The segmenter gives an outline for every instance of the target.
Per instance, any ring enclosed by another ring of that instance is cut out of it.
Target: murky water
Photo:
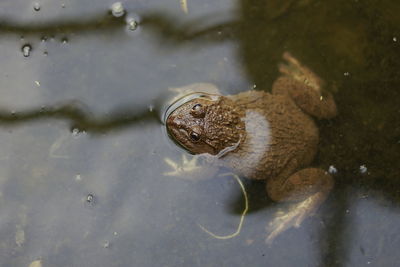
[[[135,266],[363,266],[397,266],[400,258],[397,252],[400,242],[400,107],[398,103],[400,83],[400,5],[396,0],[377,1],[308,0],[260,1],[189,1],[156,1],[121,1],[125,16],[111,16],[111,1],[70,0],[66,1],[39,1],[5,0],[0,3],[0,144],[0,261],[2,266]],[[287,230],[268,247],[265,243],[265,227],[281,207],[267,198],[263,184],[243,179],[249,198],[250,209],[239,236],[226,240],[217,240],[200,229],[198,223],[219,234],[230,234],[236,230],[244,204],[240,188],[232,178],[219,178],[195,182],[162,175],[169,168],[163,158],[180,159],[183,151],[168,139],[158,116],[172,92],[168,89],[198,82],[213,82],[225,93],[233,94],[253,88],[268,91],[278,74],[277,67],[283,51],[289,51],[324,78],[334,92],[340,115],[332,120],[319,122],[321,142],[315,165],[336,170],[334,191],[314,217],[306,220],[300,228]]]

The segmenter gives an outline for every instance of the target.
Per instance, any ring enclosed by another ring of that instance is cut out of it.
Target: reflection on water
[[[22,25],[16,21],[7,19],[7,20],[2,19],[0,26],[0,33],[4,34],[41,35],[50,34],[65,33],[80,32],[78,33],[88,32],[93,33],[99,31],[106,31],[112,29],[116,30],[121,28],[121,26],[125,24],[124,20],[118,17],[122,16],[111,16],[107,14],[105,15],[95,16],[87,18],[83,17],[79,20],[72,20],[68,21],[62,20],[44,24],[45,23],[34,23],[26,24]]]
[[[17,112],[1,111],[0,109],[0,121],[3,126],[13,126],[17,124],[21,124],[33,121],[48,119],[60,119],[70,121],[70,127],[71,131],[77,130],[82,131],[87,131],[93,133],[103,133],[120,128],[128,127],[131,125],[141,122],[142,124],[148,122],[152,119],[159,119],[156,111],[150,108],[142,110],[129,108],[130,107],[121,108],[104,118],[100,119],[95,117],[89,112],[85,110],[79,102],[72,102],[65,104],[61,104],[54,106],[42,107],[28,111]]]
[[[399,1],[267,1],[253,0],[188,2],[189,14],[183,14],[178,1],[122,2],[127,15],[117,18],[108,14],[111,2],[82,0],[59,3],[41,0],[38,12],[34,2],[7,1],[0,2],[0,59],[2,66],[0,70],[0,145],[0,260],[3,266],[27,266],[40,263],[44,266],[151,266],[158,265],[181,266],[240,266],[248,264],[279,266],[337,266],[395,266],[399,260],[398,253],[400,183],[399,176],[400,140],[398,90],[400,85],[399,16]],[[249,212],[239,236],[224,241],[214,239],[197,228],[198,222],[214,233],[232,233],[243,209],[243,196],[234,179],[212,179],[200,182],[186,181],[163,176],[166,169],[163,157],[181,158],[181,151],[170,143],[150,106],[160,109],[166,89],[196,82],[213,82],[224,92],[233,94],[254,87],[259,90],[269,90],[277,75],[276,67],[282,52],[291,51],[331,84],[339,109],[339,116],[332,121],[319,123],[321,142],[315,165],[325,168],[335,166],[335,191],[314,217],[306,221],[301,228],[290,230],[276,239],[272,246],[266,246],[264,228],[281,206],[272,203],[266,196],[262,184],[243,180],[249,199]],[[129,16],[139,22],[137,31],[129,32],[127,22]]]

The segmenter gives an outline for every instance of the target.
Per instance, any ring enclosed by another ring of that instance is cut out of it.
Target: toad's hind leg
[[[277,202],[296,202],[301,201],[309,197],[310,195],[321,192],[326,195],[329,193],[333,186],[334,181],[330,174],[323,170],[318,168],[306,168],[296,172],[290,176],[286,180],[282,177],[278,177],[278,179],[272,179],[268,181],[267,186],[267,190],[269,197],[273,200]]]
[[[267,182],[267,192],[271,199],[278,202],[294,202],[289,211],[274,218],[267,228],[268,234],[266,241],[267,243],[271,243],[274,238],[282,232],[291,227],[299,227],[303,220],[314,213],[327,197],[332,188],[334,183],[333,179],[328,173],[321,169],[315,168],[307,168],[297,172],[286,178],[282,176],[277,179],[272,179]]]
[[[305,112],[318,118],[323,118],[327,119],[336,116],[337,110],[332,94],[324,89],[324,82],[314,73],[307,67],[302,65],[298,60],[288,53],[287,52],[282,55],[286,62],[279,65],[279,70],[283,75],[276,80],[273,85],[273,94],[281,94],[288,95],[296,104],[299,107]]]

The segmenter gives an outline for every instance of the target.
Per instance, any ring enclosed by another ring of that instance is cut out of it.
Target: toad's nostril
[[[167,119],[167,123],[166,121],[167,127],[178,127],[182,125],[182,123],[181,119],[177,116],[170,115]]]
[[[176,124],[175,120],[175,116],[170,115],[169,117],[168,115],[167,121],[167,125],[175,125]]]

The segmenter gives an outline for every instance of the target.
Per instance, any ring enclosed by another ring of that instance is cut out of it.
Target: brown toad
[[[327,119],[335,116],[337,112],[333,96],[323,89],[324,84],[322,80],[288,53],[284,53],[283,57],[288,63],[278,66],[282,75],[273,84],[272,93],[251,90],[234,95],[224,96],[218,94],[197,92],[172,107],[166,115],[166,126],[169,134],[175,141],[193,154],[199,154],[207,159],[214,158],[212,162],[231,168],[234,172],[251,179],[266,179],[266,191],[272,200],[280,202],[296,202],[291,212],[272,222],[272,228],[266,241],[270,243],[276,235],[291,226],[299,226],[304,219],[315,211],[326,198],[334,184],[332,177],[322,169],[309,167],[317,151],[319,139],[319,132],[311,116]],[[191,168],[180,167],[176,165],[174,174],[190,176]],[[199,84],[197,89],[208,91],[213,85]]]

